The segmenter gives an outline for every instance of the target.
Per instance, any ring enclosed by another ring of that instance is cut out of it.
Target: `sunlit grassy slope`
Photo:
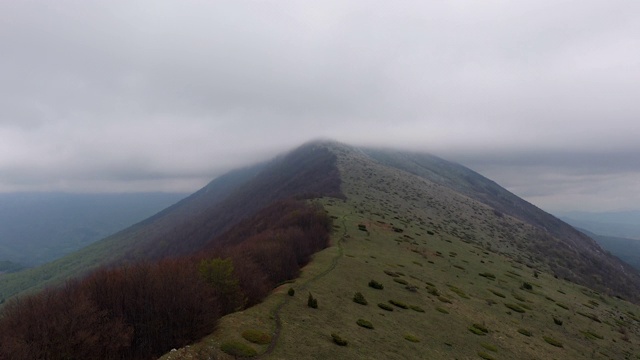
[[[319,200],[334,219],[333,245],[318,254],[295,282],[281,286],[261,305],[224,317],[216,332],[195,345],[169,353],[162,359],[232,359],[220,349],[252,349],[268,359],[613,359],[640,359],[640,308],[628,302],[555,277],[550,262],[539,254],[532,255],[526,244],[537,231],[535,227],[441,185],[374,162],[368,156],[336,146],[346,200],[327,198]],[[267,335],[268,344],[256,344],[242,337],[248,330]],[[306,306],[309,293],[319,302],[317,310]],[[362,293],[368,305],[358,304],[352,300],[356,292]],[[349,343],[339,347],[331,338],[333,332]],[[373,330],[357,325],[359,319],[371,322]],[[385,287],[377,290],[368,285],[372,279]],[[292,297],[287,294],[290,288],[296,292]]]

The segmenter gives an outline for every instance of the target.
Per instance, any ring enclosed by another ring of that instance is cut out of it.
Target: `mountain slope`
[[[579,230],[598,242],[602,247],[604,249],[608,251],[612,254],[635,268],[635,269],[640,270],[640,240],[610,236],[598,235],[583,229],[577,229]]]
[[[252,308],[223,318],[216,332],[196,345],[167,354],[163,359],[193,358],[201,353],[221,359],[231,358],[222,349],[250,347],[272,359],[294,358],[391,359],[422,358],[442,359],[591,358],[631,358],[640,354],[636,339],[640,336],[640,308],[632,303],[606,295],[605,291],[634,299],[638,288],[638,274],[598,248],[560,223],[545,226],[544,219],[549,216],[520,200],[505,202],[516,197],[469,170],[462,171],[473,178],[473,182],[454,175],[461,167],[433,169],[421,162],[411,173],[391,158],[406,160],[415,154],[388,153],[386,162],[377,161],[381,155],[339,144],[327,144],[337,157],[345,200],[325,198],[319,201],[334,219],[333,246],[319,253],[294,283],[281,286],[263,303]],[[246,332],[269,334],[271,341],[264,345],[253,343],[243,336]],[[486,192],[477,195],[471,189],[485,186],[496,191],[497,200]],[[614,290],[607,283],[611,279],[609,271],[623,279]],[[332,332],[347,341],[347,346],[338,346],[331,338]],[[307,307],[307,298],[317,298],[318,309]],[[564,270],[575,279],[568,282],[556,274]],[[355,293],[360,293],[367,301],[366,305],[355,302]],[[372,279],[384,286],[380,291],[368,285]],[[604,267],[604,274],[589,268],[589,263]],[[511,214],[511,208],[526,207]],[[572,236],[568,239],[560,237],[565,232]]]
[[[318,143],[309,143],[270,162],[230,172],[216,179],[199,191],[152,217],[66,257],[40,267],[16,273],[0,275],[0,299],[7,298],[25,290],[62,282],[70,277],[77,276],[99,266],[144,260],[152,260],[194,253],[206,246],[211,246],[210,240],[275,201],[291,197],[311,197],[326,194],[340,196],[340,181],[335,164],[335,155]]]

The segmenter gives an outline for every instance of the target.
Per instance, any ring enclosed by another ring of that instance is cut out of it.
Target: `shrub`
[[[410,305],[409,308],[417,312],[421,312],[424,313],[425,311],[425,310],[418,306],[414,305]]]
[[[532,290],[533,288],[533,287],[530,283],[526,282],[523,282],[522,286],[521,284],[521,289],[528,290]]]
[[[444,296],[439,296],[438,299],[442,302],[451,304],[453,302],[450,299]]]
[[[384,310],[389,311],[393,311],[393,307],[385,303],[379,303],[378,306],[379,307]]]
[[[498,348],[494,345],[487,343],[480,343],[481,346],[486,349],[493,352],[497,352],[498,350]]]
[[[477,353],[480,358],[487,360],[495,360],[495,358],[488,354],[484,352],[480,351]]]
[[[381,290],[385,287],[382,284],[374,280],[371,280],[368,285],[369,285],[369,287],[380,290]]]
[[[289,288],[288,292],[287,292],[289,296],[294,296],[295,294],[295,290],[293,288]]]
[[[564,309],[568,310],[569,308],[568,306],[562,303],[558,303],[560,302],[556,303],[556,305]]]
[[[253,357],[257,355],[257,351],[250,346],[244,343],[236,341],[229,341],[221,344],[220,349],[224,352],[235,357]]]
[[[391,299],[393,300],[389,300],[389,304],[390,303],[395,306],[399,307],[403,309],[408,309],[408,305],[407,305],[402,302],[398,301]]]
[[[358,319],[356,323],[360,326],[364,328],[370,329],[374,329],[374,327],[371,322],[368,321],[363,319]]]
[[[362,224],[359,224],[358,226],[359,230],[364,231],[366,232],[367,230],[366,225]]]
[[[473,323],[468,329],[468,330],[477,335],[481,335],[482,336],[486,335],[489,331],[488,330],[484,325],[476,323]]]
[[[436,310],[441,313],[445,314],[449,314],[449,311],[441,307],[436,307]]]
[[[403,279],[397,278],[395,278],[392,280],[403,285],[407,285],[408,283],[409,282]]]
[[[392,271],[388,270],[384,270],[384,273],[392,277],[398,277],[401,276],[396,273]]]
[[[479,273],[479,275],[486,278],[491,280],[495,280],[496,278],[497,277],[493,274],[489,272],[482,272],[484,273]]]
[[[241,334],[243,338],[253,343],[262,345],[269,344],[271,341],[271,336],[268,334],[257,330],[251,329],[247,330],[246,330]]]
[[[553,346],[562,348],[563,346],[563,344],[559,341],[551,337],[543,336],[544,341],[552,345]]]
[[[332,333],[331,336],[333,340],[334,343],[340,346],[345,346],[349,343],[348,342],[337,334],[336,333]]]
[[[313,297],[311,293],[310,292],[308,296],[308,300],[307,304],[309,308],[310,307],[316,309],[318,308],[318,304],[317,299]]]
[[[563,321],[561,319],[554,317],[553,316],[553,320],[555,324],[561,326],[563,325]]]
[[[532,333],[528,330],[520,328],[520,329],[516,330],[519,331],[517,332],[523,335],[528,337],[532,336]]]
[[[368,303],[367,301],[362,294],[363,293],[357,292],[354,294],[353,301],[355,302],[362,305],[367,305]]]
[[[410,334],[405,334],[404,337],[406,340],[416,343],[421,341],[414,335]]]
[[[518,313],[524,313],[526,312],[525,309],[520,306],[516,304],[510,303],[505,303],[504,305],[508,308]]]
[[[504,294],[497,291],[493,290],[490,289],[489,291],[494,294],[494,295],[499,297],[502,298],[506,298],[506,294],[505,296]]]

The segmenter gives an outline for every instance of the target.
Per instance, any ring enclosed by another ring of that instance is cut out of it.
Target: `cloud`
[[[87,2],[64,0],[51,3],[37,1],[1,2],[0,7],[0,163],[0,191],[35,190],[98,191],[193,190],[230,168],[267,158],[310,139],[322,137],[358,144],[396,146],[433,152],[488,169],[499,183],[509,183],[523,169],[545,168],[548,174],[566,174],[548,186],[522,178],[516,190],[552,199],[580,171],[586,183],[614,184],[616,176],[639,173],[634,157],[638,152],[640,104],[635,98],[640,91],[640,3],[628,0],[601,1],[457,1],[441,2],[327,1],[313,4],[296,1],[127,1]],[[593,180],[598,176],[615,164],[609,179]],[[593,162],[607,165],[592,174]],[[579,207],[579,195],[565,202]]]

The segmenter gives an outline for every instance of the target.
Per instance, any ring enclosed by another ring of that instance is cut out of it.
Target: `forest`
[[[276,202],[217,237],[196,254],[101,268],[80,279],[69,280],[64,285],[7,301],[0,313],[0,360],[43,359],[152,359],[174,348],[186,345],[212,332],[221,316],[258,303],[278,284],[296,277],[314,253],[328,246],[332,226],[331,220],[320,206],[301,200],[288,199]]]

